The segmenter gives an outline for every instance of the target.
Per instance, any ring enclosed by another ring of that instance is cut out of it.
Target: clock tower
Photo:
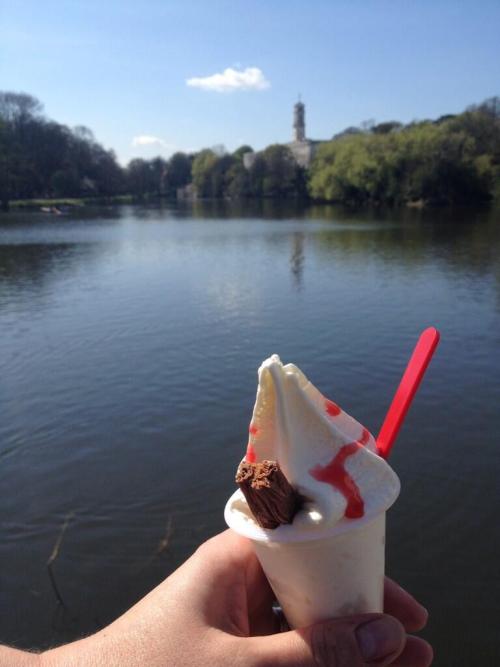
[[[300,100],[300,95],[299,100],[294,106],[293,126],[294,132],[294,142],[301,142],[305,141],[305,106]]]

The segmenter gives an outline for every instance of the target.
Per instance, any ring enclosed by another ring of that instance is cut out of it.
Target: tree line
[[[199,198],[301,198],[353,204],[378,204],[399,205],[407,203],[460,204],[500,199],[500,99],[495,97],[455,115],[404,124],[394,121],[376,124],[370,120],[357,127],[350,127],[320,145],[308,170],[299,167],[287,145],[272,145],[254,155],[251,166],[245,167],[243,157],[252,147],[243,145],[231,154],[222,148],[208,149],[192,154],[177,152],[168,161],[159,156],[151,160],[132,159],[125,168],[119,164],[113,151],[102,148],[88,128],[81,126],[70,128],[45,117],[41,103],[26,93],[0,92],[0,199],[5,209],[11,200],[40,198],[105,197],[127,194],[137,197],[175,197],[178,189],[191,183]]]
[[[252,151],[251,147],[244,145],[231,154],[216,152],[210,149],[203,150],[194,157],[192,168],[192,182],[199,196],[209,198],[225,198],[234,199],[251,197],[256,198],[272,198],[307,197],[307,176],[305,170],[297,165],[290,150],[284,145],[274,144],[255,154],[251,167],[245,168],[242,155]]]
[[[71,128],[44,117],[42,104],[34,97],[24,93],[0,92],[0,198],[3,208],[7,208],[9,201],[22,199],[49,198],[103,198],[126,194],[131,194],[138,197],[149,195],[174,195],[177,188],[190,182],[193,157],[182,153],[176,153],[167,161],[160,157],[150,160],[134,159],[124,168],[119,164],[113,151],[107,150],[95,140],[91,130],[83,126]]]
[[[428,120],[410,123],[405,126],[396,122],[368,124],[363,128],[350,128],[321,146],[311,167],[309,178],[309,193],[313,198],[357,204],[374,203],[393,205],[415,202],[435,204],[462,204],[500,199],[500,98],[494,97],[457,115],[445,115],[434,121]]]

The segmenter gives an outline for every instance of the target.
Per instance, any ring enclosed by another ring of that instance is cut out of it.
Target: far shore
[[[453,205],[435,202],[426,201],[422,199],[406,202],[399,205],[388,206],[381,203],[373,202],[362,204],[355,204],[347,202],[307,198],[268,197],[235,199],[202,197],[190,199],[178,199],[174,197],[151,195],[140,197],[129,194],[103,197],[86,197],[74,198],[70,197],[56,198],[40,198],[11,200],[6,208],[0,208],[0,213],[7,213],[14,210],[44,211],[48,213],[59,213],[88,206],[112,206],[142,204],[152,204],[160,202],[166,202],[184,204],[200,203],[239,204],[245,203],[249,205],[261,202],[272,202],[286,204],[295,204],[299,203],[306,206],[339,206],[343,208],[360,210],[367,209],[383,209],[398,210],[411,209],[415,210],[430,209],[456,209]],[[494,202],[484,202],[480,204],[474,202],[471,206],[475,208],[496,207]],[[458,208],[464,208],[463,204]]]
[[[127,204],[132,203],[137,200],[131,195],[116,195],[118,196],[102,197],[64,198],[43,198],[10,200],[9,204],[10,209],[26,208],[29,209],[37,209],[45,207],[81,207],[87,205],[114,204]]]

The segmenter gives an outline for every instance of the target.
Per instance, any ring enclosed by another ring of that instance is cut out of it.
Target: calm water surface
[[[322,208],[294,211],[272,208],[240,210],[199,205],[193,209],[153,208],[89,209],[58,218],[22,212],[0,217],[0,477],[2,504],[0,552],[0,640],[24,647],[43,647],[88,633],[111,621],[182,562],[206,538],[223,528],[222,507],[233,486],[233,474],[245,446],[259,363],[273,351],[298,364],[319,388],[376,433],[420,330],[433,323],[442,331],[442,342],[403,429],[391,460],[402,481],[402,493],[388,519],[388,572],[417,595],[432,612],[426,635],[436,649],[436,666],[500,665],[497,635],[500,624],[499,522],[500,428],[500,214],[486,211],[356,214]],[[53,573],[66,609],[58,603],[45,564],[61,537]]]

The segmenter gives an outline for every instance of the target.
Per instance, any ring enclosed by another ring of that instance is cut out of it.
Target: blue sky
[[[134,157],[169,156],[174,150],[194,150],[223,143],[230,151],[247,142],[255,148],[291,140],[292,107],[300,91],[306,106],[307,135],[312,138],[325,139],[348,126],[358,124],[367,119],[408,121],[462,111],[467,105],[500,93],[500,2],[449,0],[343,0],[144,0],[140,3],[129,0],[3,0],[0,10],[0,89],[30,92],[42,101],[48,116],[66,125],[87,125],[104,145],[115,150],[122,163]],[[219,85],[232,88],[217,91]]]

